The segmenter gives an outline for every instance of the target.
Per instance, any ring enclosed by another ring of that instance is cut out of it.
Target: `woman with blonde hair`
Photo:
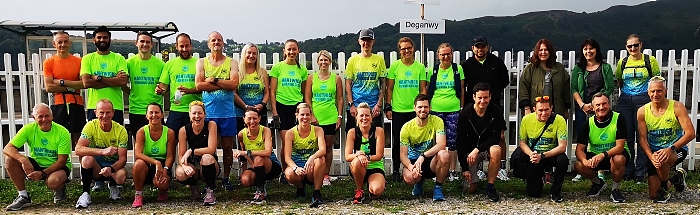
[[[245,110],[250,107],[256,109],[260,115],[260,125],[267,126],[267,102],[270,96],[269,94],[268,75],[266,69],[260,66],[259,57],[259,51],[256,45],[248,42],[241,50],[241,59],[239,62],[239,84],[238,89],[234,95],[234,101],[236,105],[235,111],[237,118],[237,128],[239,132],[245,127],[244,119]]]
[[[330,185],[330,179],[329,174],[333,156],[333,148],[336,132],[340,127],[342,120],[342,115],[339,115],[342,110],[343,95],[342,82],[341,77],[330,71],[332,61],[331,54],[325,50],[320,50],[317,62],[320,68],[319,72],[308,75],[305,93],[305,102],[312,105],[312,116],[311,123],[319,125],[322,128],[325,135],[326,149],[325,160],[326,158],[325,173],[323,183],[324,186]]]
[[[213,121],[205,121],[206,114],[204,104],[200,101],[192,101],[189,106],[189,113],[191,123],[186,125],[179,130],[179,145],[178,147],[179,165],[176,171],[176,179],[190,188],[192,196],[195,200],[199,200],[201,197],[197,181],[204,180],[207,186],[203,205],[208,206],[216,204],[216,199],[213,192],[215,188],[215,181],[220,171],[216,153],[217,147],[217,124]]]
[[[297,188],[296,193],[296,198],[303,198],[306,196],[304,188],[306,184],[313,184],[314,188],[311,207],[318,207],[322,202],[320,190],[325,172],[325,149],[326,145],[323,130],[317,126],[311,125],[311,110],[309,104],[302,103],[297,106],[295,115],[298,121],[298,125],[291,128],[292,132],[287,132],[284,138],[287,143],[284,147],[284,160],[287,165],[285,172],[287,181],[292,184]]]
[[[384,192],[386,182],[384,176],[384,148],[385,136],[383,128],[373,125],[371,107],[365,102],[358,104],[356,122],[357,127],[350,129],[347,133],[345,152],[345,161],[350,163],[351,176],[354,178],[356,187],[355,194],[352,200],[353,205],[362,203],[365,198],[363,186],[367,182],[371,200],[375,199]]]

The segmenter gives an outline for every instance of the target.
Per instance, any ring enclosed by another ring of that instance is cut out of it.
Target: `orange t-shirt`
[[[44,71],[44,76],[51,76],[55,79],[61,79],[73,81],[80,81],[80,74],[81,58],[71,55],[66,58],[61,58],[57,55],[53,55],[53,56],[45,60],[43,65]],[[58,105],[66,103],[76,103],[80,105],[84,105],[84,100],[80,95],[78,90],[77,94],[72,94],[54,93],[54,104]]]

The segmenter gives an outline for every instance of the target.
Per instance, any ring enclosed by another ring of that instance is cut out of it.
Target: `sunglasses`
[[[204,105],[203,102],[199,101],[193,101],[188,105],[191,106],[197,105],[202,106]]]
[[[635,43],[637,44],[626,45],[626,47],[630,49],[634,47],[636,48],[640,46],[642,44],[640,43]]]
[[[548,96],[543,96],[541,97],[537,97],[535,98],[535,102],[545,101],[549,101],[550,99],[550,97]]]
[[[650,78],[649,82],[656,81],[666,81],[666,79],[661,76],[655,76],[651,78]]]

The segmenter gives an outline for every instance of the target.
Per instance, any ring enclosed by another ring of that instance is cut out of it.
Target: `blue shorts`
[[[173,130],[176,134],[176,139],[178,135],[177,135],[180,129],[181,128],[187,124],[190,123],[189,113],[185,112],[182,112],[170,111],[165,124],[168,128],[173,129]]]
[[[237,126],[237,122],[235,117],[231,117],[229,118],[207,118],[206,121],[214,121],[217,125],[218,130],[218,134],[223,137],[234,137],[237,135],[237,131],[236,126]]]
[[[94,156],[95,160],[100,166],[102,168],[111,166],[117,161],[110,161],[105,158],[107,157],[101,156]]]
[[[309,159],[306,159],[298,157],[293,156],[291,157],[293,161],[296,165],[297,166],[301,167],[302,168],[303,168],[308,160]]]
[[[447,141],[447,147],[449,151],[455,151],[457,148],[456,144],[457,130],[457,125],[459,114],[459,112],[432,112],[430,113],[442,119],[444,123]]]

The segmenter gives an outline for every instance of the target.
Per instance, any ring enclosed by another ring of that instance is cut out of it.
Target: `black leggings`
[[[569,163],[566,154],[562,153],[553,157],[548,157],[542,160],[537,164],[535,164],[528,162],[527,167],[526,179],[527,183],[526,185],[527,195],[531,197],[540,197],[542,192],[543,187],[543,183],[542,178],[544,174],[545,167],[557,167],[553,175],[554,179],[551,188],[551,194],[560,194],[566,172],[567,172]],[[527,157],[524,159],[528,159]]]

